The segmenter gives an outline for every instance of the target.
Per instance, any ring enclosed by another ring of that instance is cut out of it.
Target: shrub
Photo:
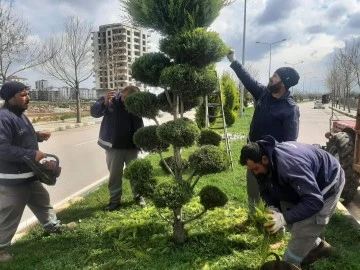
[[[190,155],[189,159],[190,167],[195,170],[196,174],[203,175],[210,174],[220,172],[226,170],[230,165],[228,155],[218,147],[211,145],[205,145],[198,149]]]
[[[218,33],[209,31],[203,28],[198,28],[167,38],[160,40],[160,50],[164,52],[178,64],[188,64],[200,68],[202,68],[212,63],[220,60],[228,53],[229,49],[219,37]]]
[[[200,135],[198,139],[198,144],[201,146],[206,145],[210,145],[219,146],[222,139],[221,135],[210,129],[206,128],[201,130]]]
[[[128,96],[125,101],[125,105],[129,112],[140,117],[144,117],[148,118],[153,119],[158,115],[159,111],[157,99],[156,95],[149,92],[138,92]]]
[[[222,76],[221,81],[221,90],[223,97],[224,102],[223,106],[225,119],[227,125],[229,126],[233,125],[235,121],[239,114],[240,103],[239,98],[239,92],[234,81],[229,74],[230,73],[225,72]]]
[[[165,142],[171,144],[175,147],[188,147],[192,146],[199,135],[200,131],[197,126],[194,122],[186,118],[181,118],[183,119],[179,119],[167,122],[161,125],[157,129],[157,134],[160,139]]]
[[[135,183],[134,187],[136,193],[142,196],[148,196],[152,195],[156,186],[156,181],[154,178],[154,173],[153,168],[150,161],[146,159],[138,159],[133,161],[126,167],[124,172],[124,176]]]
[[[152,197],[154,203],[156,207],[161,208],[165,208],[167,207],[172,210],[180,208],[184,205],[189,202],[193,195],[189,184],[184,182],[178,183],[180,182],[172,183],[165,182],[160,184],[156,187],[155,191]]]
[[[156,133],[157,126],[155,125],[151,125],[153,126],[148,126],[138,129],[135,133],[133,137],[133,140],[136,146],[147,152],[161,152],[166,151],[169,147],[170,145],[160,140]]]
[[[170,59],[162,53],[148,53],[136,59],[131,68],[132,72],[132,77],[136,80],[140,81],[146,84],[153,86],[159,86],[159,80],[162,70],[167,67],[171,66]]]
[[[166,157],[164,160],[173,172],[175,171],[175,161],[173,156],[168,156],[170,157]],[[160,159],[159,165],[165,173],[169,174],[170,173],[166,166],[165,165],[162,159],[161,161]],[[181,169],[183,170],[187,170],[185,169],[189,168],[189,164],[187,160],[183,159],[182,160],[182,165]]]
[[[160,110],[166,112],[173,113],[173,108],[171,108],[166,96],[165,91],[157,95],[159,107]],[[184,109],[183,113],[184,112],[188,111],[196,107],[200,104],[200,98],[198,97],[192,99],[188,98],[190,99],[181,100],[183,101]],[[173,102],[174,95],[172,91],[168,91],[170,99]]]
[[[172,35],[199,27],[209,27],[211,24],[219,14],[220,11],[223,6],[223,0],[178,0],[174,1],[164,0],[123,0],[123,5],[128,14],[132,17],[134,23],[145,28],[150,28],[160,32],[164,35]]]
[[[204,207],[206,209],[212,209],[216,207],[220,207],[224,206],[227,202],[228,198],[225,193],[221,191],[218,187],[209,185],[208,185],[204,187],[203,187],[199,194],[200,196],[200,202]]]
[[[179,64],[164,69],[160,77],[160,81],[161,85],[169,87],[176,94],[180,96],[182,100],[192,99],[203,96],[208,95],[218,88],[218,81],[216,73],[214,70],[202,69],[197,69],[189,65]]]

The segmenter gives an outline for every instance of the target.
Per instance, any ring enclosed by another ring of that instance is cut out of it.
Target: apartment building
[[[135,59],[141,56],[150,49],[150,34],[145,31],[135,27],[118,23],[120,24],[115,24],[103,25],[99,27],[99,31],[93,33],[92,40],[93,38],[94,65],[95,71],[94,75],[96,88],[100,95],[104,93],[107,89],[114,89],[121,90],[128,85],[137,83],[131,78],[131,65]]]

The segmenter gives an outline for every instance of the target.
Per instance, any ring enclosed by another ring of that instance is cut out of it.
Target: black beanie
[[[28,87],[24,84],[20,82],[14,81],[10,81],[12,82],[7,82],[3,84],[0,91],[0,95],[3,100],[7,101],[13,97],[17,93],[23,90]]]
[[[278,69],[275,72],[280,78],[282,82],[287,90],[291,87],[296,85],[298,82],[300,78],[300,77],[297,71],[294,69],[290,67],[282,67]]]

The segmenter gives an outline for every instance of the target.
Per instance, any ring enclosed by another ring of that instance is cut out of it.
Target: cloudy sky
[[[298,71],[301,78],[297,86],[298,90],[325,91],[324,81],[334,50],[343,47],[347,41],[360,36],[360,0],[247,0],[247,11],[245,47],[245,61],[258,71],[258,80],[266,85],[268,80],[270,56],[270,43],[285,39],[285,41],[271,45],[271,73],[279,67],[284,66],[294,66]],[[92,22],[96,31],[99,25],[122,22],[123,14],[118,0],[14,0],[14,9],[21,14],[30,24],[33,35],[41,38],[60,31],[64,21],[69,15],[76,15],[85,20]],[[235,49],[237,57],[241,63],[242,53],[244,18],[244,0],[239,0],[222,10],[220,15],[210,28],[219,33],[224,42]],[[28,71],[19,74],[27,79],[33,87],[35,80],[43,78],[49,79],[54,87],[63,85],[33,71]],[[231,70],[227,58],[218,63],[218,70]],[[159,36],[153,33],[152,42],[152,48],[156,51]],[[86,82],[82,87],[94,87],[92,78]],[[267,44],[259,44],[255,42],[269,43]]]

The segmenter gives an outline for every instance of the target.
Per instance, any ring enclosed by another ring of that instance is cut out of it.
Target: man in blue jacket
[[[267,86],[263,85],[254,79],[235,58],[235,54],[233,49],[227,57],[231,63],[230,67],[232,68],[247,90],[251,93],[255,100],[255,109],[250,128],[248,140],[254,142],[258,140],[265,135],[272,135],[278,142],[289,141],[296,141],[298,136],[299,122],[300,113],[299,109],[290,93],[289,88],[297,84],[300,78],[296,70],[290,67],[284,67],[277,69],[271,78],[269,78],[269,82]],[[253,175],[251,171],[247,171],[247,190],[250,215],[254,210],[254,204],[259,203],[259,190]],[[247,221],[243,224],[238,224],[237,227],[241,228],[249,223]]]
[[[291,141],[279,143],[271,136],[265,136],[255,142],[251,142],[243,147],[241,151],[240,164],[247,166],[248,170],[252,171],[256,177],[260,190],[260,194],[268,207],[270,222],[263,224],[271,234],[275,233],[286,224],[291,233],[291,238],[282,260],[298,265],[307,265],[322,257],[326,257],[332,255],[332,248],[326,241],[319,238],[320,234],[328,223],[335,210],[345,183],[344,173],[338,161],[329,153],[317,147]]]
[[[139,150],[133,141],[133,135],[138,129],[144,126],[142,118],[135,116],[126,110],[124,102],[127,96],[140,91],[139,87],[133,86],[128,86],[123,89],[121,93],[117,93],[113,90],[109,90],[106,95],[97,100],[95,104],[91,108],[91,115],[94,117],[103,117],[100,129],[98,143],[106,152],[106,160],[109,172],[109,181],[108,186],[110,194],[110,200],[103,210],[107,211],[113,211],[119,209],[122,193],[122,181],[124,165],[129,163],[138,157]],[[135,193],[135,183],[130,181],[131,187],[136,203],[143,207],[146,205],[144,199]]]
[[[10,261],[12,257],[6,250],[15,234],[21,219],[25,206],[28,206],[42,225],[46,233],[60,233],[64,227],[57,218],[50,203],[49,193],[45,189],[29,166],[22,160],[25,156],[38,162],[45,157],[45,154],[39,150],[38,143],[48,139],[52,135],[48,132],[36,132],[29,120],[24,114],[30,101],[29,90],[27,86],[19,82],[7,82],[1,87],[0,94],[1,98],[5,101],[4,105],[0,109],[0,262]]]

